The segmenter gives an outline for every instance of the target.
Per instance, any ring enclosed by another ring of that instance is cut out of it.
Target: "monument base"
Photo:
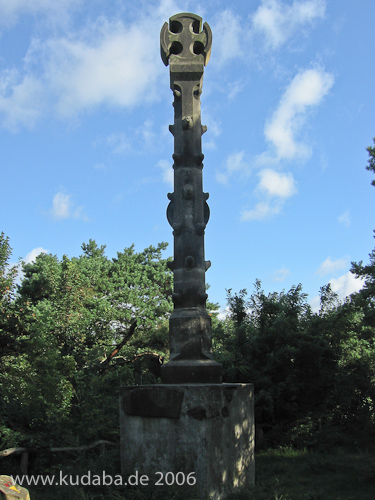
[[[120,417],[122,473],[126,482],[141,487],[149,486],[167,486],[184,489],[187,495],[195,496],[200,499],[222,500],[230,493],[241,487],[251,487],[254,483],[255,470],[254,455],[254,396],[252,384],[193,384],[179,385],[170,384],[166,385],[129,386],[120,388]]]
[[[177,384],[181,385],[198,383],[203,384],[221,384],[222,380],[222,366],[212,359],[192,360],[176,359],[178,360],[171,360],[161,367],[161,376],[163,384]]]

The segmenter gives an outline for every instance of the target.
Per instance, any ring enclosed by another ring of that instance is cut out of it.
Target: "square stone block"
[[[254,483],[255,470],[254,455],[254,396],[252,384],[199,384],[179,385],[170,384],[166,385],[130,386],[120,388],[120,416],[122,472],[125,478],[131,476],[140,478],[144,476],[144,483],[137,483],[141,489],[146,483],[150,486],[172,486],[186,489],[186,495],[195,495],[200,499],[222,500],[229,493],[240,487],[251,487]]]

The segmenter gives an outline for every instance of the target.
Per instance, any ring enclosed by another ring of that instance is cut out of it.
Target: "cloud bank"
[[[279,104],[272,116],[267,122],[265,126],[264,133],[266,138],[274,147],[278,160],[285,159],[291,160],[296,158],[307,157],[310,155],[310,150],[307,145],[297,141],[296,137],[300,131],[310,109],[319,105],[334,83],[334,76],[320,68],[303,70],[296,75],[288,86],[280,100]]]
[[[275,111],[265,125],[264,134],[271,147],[271,151],[267,151],[256,157],[254,163],[259,166],[270,164],[277,166],[283,161],[288,161],[300,159],[306,160],[310,156],[311,151],[308,145],[298,140],[303,125],[310,110],[319,105],[334,83],[333,75],[320,68],[314,68],[301,71],[294,77],[284,92]],[[260,180],[254,193],[263,194],[265,198],[252,209],[243,209],[241,219],[246,221],[255,220],[263,220],[280,213],[286,200],[295,194],[297,190],[292,173],[282,173],[274,169],[264,168],[258,174]]]
[[[294,195],[297,191],[296,185],[292,173],[284,173],[271,169],[267,168],[262,170],[258,173],[259,181],[255,194],[264,198],[252,209],[244,209],[241,215],[241,219],[245,221],[256,220],[264,220],[280,213],[287,199]]]
[[[31,0],[0,0],[0,10],[1,14],[0,19],[0,27],[10,27],[18,21],[21,16],[26,15],[33,15],[40,14],[45,15],[51,19],[60,22],[68,17],[72,9],[82,3],[82,0]]]
[[[39,118],[49,113],[62,118],[70,118],[82,113],[86,113],[102,105],[115,109],[132,108],[144,103],[151,102],[159,98],[156,84],[164,74],[159,55],[159,27],[165,19],[165,11],[172,7],[174,3],[163,1],[153,14],[144,14],[130,25],[121,20],[110,20],[103,16],[88,22],[78,30],[71,30],[61,36],[52,31],[53,35],[33,38],[22,64],[17,69],[9,67],[0,71],[0,119],[4,128],[15,132],[24,127],[33,127]],[[12,3],[4,0],[0,0],[0,12],[2,5],[13,5],[5,8],[4,12],[14,19],[22,13],[49,8],[58,11],[54,6],[60,2],[42,1],[29,3],[22,1]],[[77,2],[65,0],[65,7]],[[34,7],[26,8],[30,4]]]
[[[223,184],[227,184],[231,176],[241,176],[249,174],[249,165],[245,158],[245,152],[243,149],[242,151],[231,153],[226,159],[223,165],[222,170],[216,173],[216,179],[219,183]]]
[[[301,26],[310,25],[317,19],[323,18],[325,14],[326,4],[324,0],[316,0],[294,1],[290,4],[276,0],[263,0],[252,18],[253,29],[264,37],[266,46],[273,49],[278,48],[290,38]]]
[[[318,270],[315,272],[320,276],[326,276],[324,275],[332,274],[336,272],[344,269],[348,267],[349,263],[349,259],[347,258],[333,259],[329,256],[320,266]]]
[[[42,253],[48,254],[50,252],[42,247],[38,247],[33,249],[24,257],[26,258],[23,259],[26,264],[28,264],[34,262],[35,262],[37,256],[41,254]]]
[[[150,3],[131,23],[125,21],[125,10],[114,20],[101,15],[94,20],[89,20],[78,30],[72,28],[73,22],[66,24],[62,30],[63,19],[73,17],[73,13],[84,7],[85,0],[36,0],[32,2],[25,0],[0,0],[1,26],[11,26],[23,15],[41,15],[52,16],[58,23],[59,29],[50,25],[54,29],[36,31],[22,65],[16,69],[9,67],[0,71],[0,117],[3,127],[14,132],[23,127],[33,127],[40,117],[50,113],[63,118],[69,118],[104,105],[113,108],[131,108],[159,98],[155,84],[165,72],[160,64],[159,45],[159,28],[166,18],[186,7],[171,0]],[[247,48],[252,37],[261,34],[264,39],[262,43],[267,50],[279,47],[301,27],[311,25],[314,20],[324,16],[325,4],[323,0],[296,1],[291,4],[277,0],[263,0],[255,13],[245,21],[229,8],[219,12],[211,24],[215,32],[215,60],[218,68],[235,58],[251,58]],[[270,122],[270,137],[276,134]],[[280,150],[280,140],[276,139],[277,146]]]

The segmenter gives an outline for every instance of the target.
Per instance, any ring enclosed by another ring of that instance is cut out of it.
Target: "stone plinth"
[[[254,396],[252,384],[199,384],[179,385],[169,384],[167,385],[137,386],[121,387],[120,392],[120,416],[122,472],[125,478],[131,475],[147,476],[149,486],[154,486],[158,481],[165,486],[174,482],[174,487],[185,488],[187,495],[195,495],[200,499],[223,500],[228,492],[232,492],[239,487],[251,487],[254,483]],[[147,484],[144,478],[143,485]]]

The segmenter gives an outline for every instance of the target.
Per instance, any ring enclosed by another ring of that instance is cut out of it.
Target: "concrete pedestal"
[[[194,495],[201,500],[223,500],[228,492],[232,492],[239,487],[251,487],[254,483],[255,468],[254,459],[254,397],[252,384],[201,384],[179,385],[166,385],[138,386],[121,387],[120,392],[120,416],[122,472],[125,477],[133,476],[130,483],[140,486],[171,486],[185,489],[187,495]]]

